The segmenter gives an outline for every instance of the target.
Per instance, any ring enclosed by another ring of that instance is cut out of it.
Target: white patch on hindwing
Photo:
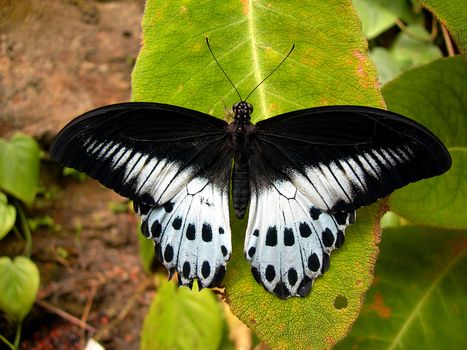
[[[142,216],[142,231],[155,241],[156,246],[160,254],[159,258],[168,270],[176,270],[179,274],[179,282],[184,285],[191,285],[194,279],[198,279],[199,283],[204,287],[218,284],[223,277],[227,262],[230,258],[231,250],[230,231],[227,188],[223,189],[204,178],[197,177],[192,180],[173,198],[162,206],[150,209],[148,213]]]
[[[344,238],[344,231],[350,222],[350,215],[344,214],[345,222],[339,223],[337,218],[333,215],[322,211],[318,208],[289,182],[277,181],[267,188],[260,188],[258,193],[253,190],[250,206],[249,219],[244,249],[245,256],[250,263],[255,277],[269,291],[282,298],[307,295],[311,288],[313,280],[327,270],[329,266],[329,255],[332,250],[342,245]]]

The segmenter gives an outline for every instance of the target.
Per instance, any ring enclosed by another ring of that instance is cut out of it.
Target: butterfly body
[[[355,220],[355,210],[376,200],[409,183],[444,173],[451,165],[450,156],[443,144],[429,131],[419,124],[398,114],[374,108],[354,106],[335,106],[312,108],[287,113],[252,124],[250,118],[253,108],[244,100],[233,106],[235,117],[231,124],[209,115],[182,107],[153,103],[126,103],[107,106],[88,112],[72,121],[59,133],[51,147],[51,157],[60,163],[86,173],[134,202],[136,211],[142,218],[141,231],[145,236],[154,240],[157,258],[172,272],[177,270],[180,284],[191,286],[195,278],[202,287],[220,285],[231,255],[229,204],[231,184],[233,207],[237,217],[242,218],[248,208],[248,221],[244,250],[254,277],[265,289],[281,298],[308,295],[315,279],[330,268],[330,252],[344,243],[346,227]]]

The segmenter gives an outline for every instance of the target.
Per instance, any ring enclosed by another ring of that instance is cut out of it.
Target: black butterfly
[[[170,105],[140,102],[111,105],[87,112],[69,123],[57,136],[50,150],[52,158],[64,165],[84,172],[120,194],[133,200],[137,213],[142,216],[142,233],[155,241],[157,257],[171,273],[178,271],[180,284],[191,286],[196,278],[202,287],[218,286],[223,279],[231,252],[229,216],[229,185],[232,184],[232,198],[236,216],[242,219],[249,204],[249,216],[244,251],[255,279],[269,291],[281,298],[308,295],[314,279],[329,269],[329,253],[344,243],[344,229],[354,221],[356,209],[374,201],[409,183],[442,174],[451,167],[451,157],[441,141],[423,126],[405,117],[385,110],[355,106],[330,106],[293,111],[251,125],[250,116],[254,107],[242,100],[233,106],[234,120],[231,124],[198,111]]]
[[[236,88],[215,57],[206,38],[206,43],[214,59],[242,100],[233,105],[234,120],[231,124],[200,112],[166,104],[138,102],[110,105],[86,113],[69,123],[57,136],[50,150],[52,158],[64,165],[84,172],[120,194],[133,200],[136,213],[142,216],[141,232],[154,240],[158,258],[172,274],[177,270],[180,284],[191,286],[196,278],[201,287],[217,286],[222,282],[231,253],[229,214],[229,186],[231,182],[233,205],[236,216],[242,219],[249,204],[249,218],[244,251],[255,279],[269,291],[282,298],[308,295],[314,279],[329,269],[329,253],[344,244],[344,230],[355,218],[355,210],[389,194],[394,190],[412,182],[442,174],[451,167],[451,158],[443,144],[428,129],[405,117],[380,109],[355,106],[332,106],[307,109],[283,114],[253,125],[249,120],[254,107],[246,101],[256,88],[277,70],[293,50],[294,46],[277,67],[252,90],[246,99],[242,99]]]

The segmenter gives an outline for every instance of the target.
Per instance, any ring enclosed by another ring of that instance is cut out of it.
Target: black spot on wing
[[[210,265],[208,261],[204,261],[202,264],[201,273],[204,278],[208,278],[210,274],[211,270],[211,269]]]
[[[212,240],[212,232],[211,225],[207,224],[209,223],[204,223],[202,227],[202,237],[203,241],[207,242],[211,242]]]
[[[291,294],[287,287],[285,283],[281,281],[282,282],[277,283],[276,287],[274,288],[273,293],[277,296],[282,299],[287,299]]]
[[[196,229],[194,225],[190,223],[187,228],[186,231],[186,238],[189,240],[195,240],[196,234]]]
[[[182,222],[182,218],[181,217],[177,217],[177,219],[176,217],[172,223],[173,228],[177,230],[179,230],[181,227]]]
[[[322,233],[322,238],[324,246],[329,248],[330,247],[333,245],[334,241],[334,236],[330,228],[326,228]]]
[[[299,226],[300,235],[304,238],[308,238],[311,234],[312,233],[311,229],[307,223],[305,222],[301,222]]]
[[[290,268],[287,274],[289,283],[292,287],[297,283],[297,281],[298,277],[297,272],[295,269],[291,268],[291,270]]]
[[[189,279],[191,270],[190,263],[187,261],[185,261],[182,268],[182,275],[185,279]]]
[[[308,267],[311,271],[316,272],[318,271],[321,265],[318,257],[316,253],[312,253],[308,259]]]
[[[315,207],[311,207],[310,210],[310,216],[311,216],[313,220],[317,220],[321,214],[322,213],[319,209]]]
[[[146,238],[150,237],[150,233],[149,231],[148,224],[147,220],[144,220],[141,225],[141,232]]]
[[[266,245],[269,246],[273,247],[277,245],[277,228],[274,226],[272,226],[268,228],[266,238]]]
[[[227,256],[228,252],[227,248],[223,245],[222,244],[221,249],[222,254],[225,258]]]
[[[249,248],[248,252],[248,256],[251,258],[253,257],[256,251],[256,247],[253,246]]]
[[[163,205],[165,211],[168,213],[172,212],[172,211],[174,207],[174,203],[170,202],[168,202]]]
[[[159,238],[162,232],[162,226],[158,220],[154,220],[154,221],[151,226],[151,232],[154,238]]]
[[[275,266],[269,265],[266,268],[265,274],[267,281],[272,282],[274,279],[276,275],[276,273],[274,267]]]
[[[305,276],[301,282],[297,290],[297,294],[301,297],[307,296],[310,292],[312,287],[313,281],[313,280],[306,276]]]
[[[284,245],[287,246],[293,246],[295,242],[294,234],[292,229],[290,228],[285,228],[284,231]]]
[[[339,248],[343,245],[345,240],[345,236],[343,232],[344,231],[338,230],[337,233],[337,238],[335,243],[335,247],[338,248]]]
[[[164,252],[164,258],[165,262],[170,263],[173,259],[174,255],[174,251],[172,246],[171,245],[167,245]]]

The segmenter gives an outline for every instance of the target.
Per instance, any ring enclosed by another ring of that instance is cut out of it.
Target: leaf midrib
[[[260,82],[262,78],[262,72],[260,66],[257,42],[256,41],[257,32],[255,26],[255,18],[253,6],[253,0],[248,0],[248,35],[250,40],[250,44],[251,48],[253,68],[256,84]],[[264,85],[260,85],[257,90],[258,92],[261,115],[265,115],[266,109],[266,103],[264,91]]]
[[[441,282],[447,274],[449,272],[452,270],[453,266],[457,264],[465,255],[466,251],[464,250],[456,256],[456,258],[451,261],[442,272],[431,284],[408,317],[393,340],[389,345],[387,349],[391,350],[395,349],[397,345],[401,344],[401,340],[404,335],[411,325],[417,315],[419,315],[419,312],[427,301],[436,287],[438,287]]]

